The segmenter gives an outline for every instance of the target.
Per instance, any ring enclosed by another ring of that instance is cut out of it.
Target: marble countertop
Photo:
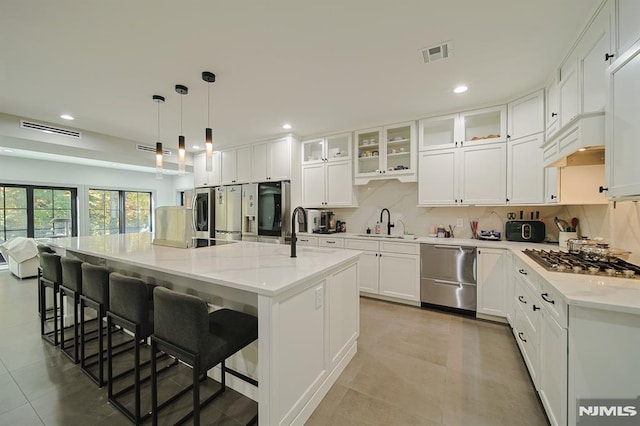
[[[522,252],[524,249],[549,250],[562,250],[556,244],[529,243],[470,239],[419,237],[412,240],[394,238],[359,236],[361,234],[343,233],[333,234],[303,234],[318,236],[338,238],[353,238],[382,241],[452,245],[466,245],[487,248],[508,249],[519,259],[524,262],[561,294],[565,301],[570,305],[637,314],[640,314],[640,277],[631,279],[596,275],[565,273],[548,271]]]
[[[297,247],[297,258],[290,258],[290,246],[286,245],[246,242],[239,242],[217,246],[187,249],[174,248],[150,244],[153,236],[148,233],[85,237],[61,238],[40,241],[55,247],[125,263],[136,266],[179,275],[185,277],[272,297],[282,293],[307,280],[324,276],[327,270],[351,262],[359,256],[360,251],[339,249],[307,247]]]

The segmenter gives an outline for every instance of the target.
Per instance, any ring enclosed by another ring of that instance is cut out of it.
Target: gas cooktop
[[[580,274],[597,275],[628,278],[633,278],[640,277],[640,267],[618,258],[611,258],[607,261],[590,258],[586,253],[576,254],[559,251],[551,251],[528,249],[523,250],[523,252],[542,266],[549,271],[575,273]]]

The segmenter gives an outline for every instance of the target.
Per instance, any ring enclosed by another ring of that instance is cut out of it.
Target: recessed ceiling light
[[[466,92],[468,89],[468,87],[464,85],[459,85],[461,86],[457,86],[454,90],[454,93],[458,94]]]
[[[284,129],[288,129],[287,130],[292,128],[292,126],[290,124],[286,123],[284,124],[283,124],[282,128]]]
[[[5,149],[2,151],[9,153],[15,152],[13,150],[9,149]]]
[[[60,115],[60,119],[61,118],[65,120],[74,120],[74,117],[68,114],[64,114]]]
[[[197,150],[201,149],[199,145],[193,145],[192,148],[193,149]]]

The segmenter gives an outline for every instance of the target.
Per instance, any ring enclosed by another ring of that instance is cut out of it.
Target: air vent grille
[[[421,61],[426,64],[432,62],[449,58],[452,54],[452,41],[448,41],[436,45],[424,48],[419,49],[418,53]]]
[[[43,132],[50,134],[56,134],[74,138],[79,139],[81,138],[81,132],[76,131],[68,129],[61,128],[34,122],[24,120],[20,120],[20,128],[35,130]]]
[[[156,150],[155,146],[150,146],[139,144],[137,144],[136,147],[137,150],[147,152],[151,152],[155,154]],[[172,156],[172,151],[168,149],[163,149],[163,155],[166,156]]]

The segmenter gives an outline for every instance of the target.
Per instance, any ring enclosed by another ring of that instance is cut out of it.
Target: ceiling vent
[[[452,54],[452,41],[447,41],[433,46],[419,49],[418,51],[421,61],[426,64],[432,62],[449,58]]]
[[[20,123],[20,127],[26,129],[38,130],[39,131],[50,134],[56,134],[78,139],[82,138],[81,137],[81,133],[77,131],[66,129],[29,121],[21,120]]]
[[[156,146],[150,146],[139,144],[137,144],[136,147],[137,150],[146,152],[150,152],[155,154],[156,150]],[[170,156],[172,155],[172,151],[168,149],[163,149],[163,155],[166,156]]]

